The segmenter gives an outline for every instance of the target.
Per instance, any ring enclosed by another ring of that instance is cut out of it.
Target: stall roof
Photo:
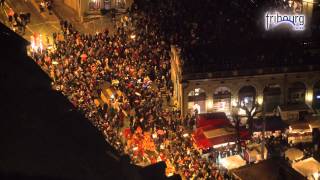
[[[211,148],[215,145],[223,144],[224,143],[233,142],[237,140],[237,134],[235,130],[232,126],[218,127],[213,126],[211,125],[200,128],[198,128],[193,134],[193,139],[197,147],[201,149]],[[240,132],[240,136],[243,140],[244,139],[249,136],[248,135],[248,131],[246,130],[241,130]]]
[[[257,180],[255,179],[264,180],[280,180],[278,179],[285,180],[292,180],[290,179],[300,180],[305,179],[302,175],[297,172],[287,164],[284,160],[274,159],[269,159],[267,160],[259,162],[261,163],[247,165],[231,171],[231,172],[237,179],[244,180]]]
[[[312,109],[306,104],[304,103],[297,103],[295,104],[279,105],[280,110],[283,111],[295,111],[308,110],[308,111]]]
[[[213,112],[215,113],[211,113],[199,114],[196,121],[196,124],[198,128],[210,125],[216,126],[225,125],[230,125],[230,122],[227,117],[225,113],[223,112]]]
[[[238,168],[246,165],[246,161],[239,155],[233,155],[235,156],[231,156],[221,159],[221,162],[223,166],[224,167],[229,170]]]
[[[306,159],[293,164],[292,167],[301,174],[305,177],[307,177],[311,176],[315,173],[319,172],[320,167],[320,163],[318,161],[311,157],[311,158]]]
[[[306,129],[310,129],[310,125],[309,127],[310,122],[306,121],[294,121],[290,122],[289,126],[293,129],[300,129],[304,130]]]
[[[303,151],[300,150],[295,148],[291,148],[285,151],[285,157],[292,161],[294,160],[298,160],[302,159],[304,155]]]
[[[282,117],[274,116],[268,116],[270,117],[266,117],[266,125],[265,130],[268,131],[284,130],[284,129],[288,128],[288,124],[285,123],[281,118]],[[256,122],[254,126],[253,125],[253,130],[256,132],[262,131],[263,129],[263,122],[261,119],[260,122]]]

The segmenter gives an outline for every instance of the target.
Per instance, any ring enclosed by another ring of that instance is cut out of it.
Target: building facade
[[[171,77],[173,84],[173,97],[176,107],[181,110],[183,116],[189,113],[193,113],[196,108],[200,113],[213,112],[224,112],[228,115],[230,115],[232,108],[240,103],[249,107],[256,103],[263,104],[267,107],[267,111],[271,112],[276,109],[279,105],[301,103],[317,109],[320,103],[320,66],[310,66],[295,68],[279,68],[257,69],[242,71],[241,70],[235,71],[193,74],[183,73],[183,60],[180,59],[180,50],[172,45],[171,50]]]
[[[83,19],[83,17],[89,14],[95,14],[100,13],[100,10],[103,9],[109,10],[112,9],[126,9],[130,7],[132,5],[133,1],[134,0],[64,0],[64,3],[71,8],[76,11],[80,19]]]

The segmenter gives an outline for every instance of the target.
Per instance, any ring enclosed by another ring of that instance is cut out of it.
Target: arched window
[[[277,108],[277,106],[281,104],[281,90],[280,85],[276,84],[270,84],[264,88],[263,95],[263,101],[267,112],[271,112]]]
[[[248,107],[249,109],[254,105],[256,97],[256,89],[252,86],[246,86],[242,87],[239,91],[239,101],[240,105]]]
[[[229,88],[225,87],[220,87],[216,89],[213,95],[213,111],[218,112],[225,112],[227,115],[230,114],[231,98],[231,92]]]
[[[191,114],[196,112],[197,111],[198,113],[202,113],[206,111],[206,93],[203,89],[199,88],[196,88],[194,89],[188,93],[188,110]]]
[[[305,101],[306,87],[304,83],[300,82],[294,82],[289,85],[288,92],[288,102],[291,103],[304,103]]]

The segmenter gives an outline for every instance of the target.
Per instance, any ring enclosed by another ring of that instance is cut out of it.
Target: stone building
[[[77,12],[80,19],[83,19],[84,16],[91,14],[99,14],[101,9],[107,9],[105,10],[115,9],[124,10],[130,7],[133,2],[133,0],[64,0],[64,3],[68,6],[75,10]]]
[[[273,112],[279,105],[294,104],[305,104],[310,107],[319,108],[320,100],[320,66],[316,64],[312,65],[285,67],[259,68],[255,69],[242,69],[230,71],[205,72],[195,73],[189,73],[184,70],[183,61],[181,58],[179,47],[171,46],[171,77],[173,84],[173,97],[175,105],[181,110],[183,115],[191,113],[197,108],[199,113],[214,112],[225,112],[229,116],[233,106],[241,103],[250,106],[257,101],[260,104],[265,103],[267,112]]]

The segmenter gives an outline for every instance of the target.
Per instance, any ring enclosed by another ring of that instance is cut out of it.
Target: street
[[[12,8],[15,13],[20,13],[24,12],[27,13],[31,13],[31,21],[27,25],[25,33],[23,37],[29,41],[31,37],[34,33],[41,34],[43,38],[42,38],[44,46],[48,45],[47,44],[47,35],[50,42],[51,44],[52,40],[51,38],[53,32],[56,32],[60,30],[59,25],[59,21],[57,17],[52,14],[51,16],[47,11],[40,13],[38,5],[35,1],[36,0],[28,0],[26,3],[25,0],[6,0],[5,2],[5,6],[1,8],[0,14],[0,18],[1,22],[9,26],[8,18],[7,15],[9,8]]]

